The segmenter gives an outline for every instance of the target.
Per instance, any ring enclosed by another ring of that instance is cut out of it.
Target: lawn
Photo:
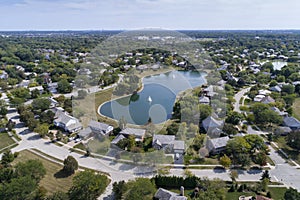
[[[8,135],[8,133],[3,132],[5,133],[0,133],[0,150],[6,147],[15,143],[13,139]]]
[[[48,192],[48,194],[55,193],[53,192],[58,191],[67,192],[72,185],[72,179],[74,175],[66,177],[61,173],[62,165],[55,163],[39,156],[27,150],[24,150],[19,153],[18,157],[14,160],[13,164],[16,164],[17,162],[21,162],[32,159],[36,159],[40,160],[43,164],[46,170],[46,174],[45,177],[41,180],[40,185],[44,187],[45,187]]]
[[[296,117],[299,121],[300,119],[300,98],[296,98],[294,103],[292,107],[293,109],[293,113],[294,117]]]

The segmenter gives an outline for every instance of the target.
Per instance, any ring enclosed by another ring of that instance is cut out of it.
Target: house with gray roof
[[[155,192],[154,198],[158,200],[187,200],[187,197],[181,195],[170,191],[162,188],[159,188],[156,193]]]
[[[169,150],[171,151],[173,143],[175,140],[175,135],[163,135],[155,134],[153,135],[152,144],[153,148],[158,150],[162,149]]]
[[[177,140],[173,141],[173,150],[175,154],[183,154],[185,151],[185,142],[181,140]]]
[[[290,127],[284,126],[279,126],[274,132],[275,134],[280,135],[286,136],[287,135],[292,132],[292,129]]]
[[[292,130],[296,130],[300,128],[300,124],[299,120],[295,119],[297,118],[291,117],[286,117],[283,119],[283,123],[285,127],[286,126],[292,129]]]
[[[103,136],[108,135],[113,131],[113,127],[107,124],[99,122],[92,120],[91,120],[88,125],[93,132],[98,134],[105,135]]]
[[[68,113],[61,109],[55,109],[54,125],[63,129],[66,131],[71,133],[76,132],[82,129],[82,125],[79,121],[79,120],[72,116],[68,114]]]
[[[210,104],[210,100],[209,97],[204,96],[200,96],[202,97],[199,97],[199,102],[200,104],[204,104],[209,105]]]
[[[275,92],[281,92],[282,90],[280,86],[278,85],[272,87],[270,87],[269,90]]]
[[[210,153],[214,154],[218,154],[227,149],[226,148],[227,142],[231,139],[227,136],[226,136],[224,137],[223,137],[211,139],[210,138],[207,140],[206,147]]]
[[[113,145],[117,145],[118,142],[126,138],[126,137],[121,134],[117,135],[112,141],[111,144]]]
[[[129,137],[130,135],[134,136],[136,141],[143,141],[145,136],[146,131],[143,129],[127,128],[123,129],[120,133],[121,134],[125,136],[125,137]]]
[[[93,133],[93,132],[90,127],[86,127],[88,128],[85,128],[79,131],[78,136],[83,139],[88,139]]]
[[[202,126],[205,130],[207,133],[211,133],[215,132],[215,129],[222,130],[224,123],[224,121],[222,120],[218,120],[211,116],[208,117],[202,121]]]
[[[276,107],[271,107],[270,109],[276,112],[278,115],[283,116],[288,116],[288,113],[283,111],[281,111]]]
[[[275,101],[272,97],[268,96],[267,96],[263,98],[262,99],[260,102],[265,104],[274,103]]]

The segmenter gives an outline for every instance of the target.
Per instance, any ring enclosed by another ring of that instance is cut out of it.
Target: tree
[[[121,181],[119,182],[114,182],[113,185],[113,189],[115,200],[121,200],[124,193],[125,193],[126,189],[126,185],[125,181]]]
[[[201,122],[205,119],[212,114],[212,109],[209,105],[201,104],[199,105],[200,117],[200,122]]]
[[[68,156],[64,161],[64,165],[63,169],[66,173],[71,174],[73,174],[78,168],[78,164],[77,160],[73,157],[72,156]]]
[[[45,198],[47,199],[44,200],[69,200],[69,198],[67,194],[63,192],[59,191],[56,192],[51,195]]]
[[[45,110],[49,109],[51,103],[49,99],[45,98],[40,98],[38,99],[34,99],[32,103],[32,107],[34,111],[37,110],[41,112],[45,111]]]
[[[69,198],[73,200],[92,200],[96,199],[104,192],[106,187],[108,183],[108,179],[105,175],[99,174],[97,174],[92,171],[86,170],[87,171],[79,172],[73,179],[73,185],[70,189],[68,193],[69,194]]]
[[[248,154],[250,149],[251,149],[251,145],[248,143],[244,137],[236,137],[231,140],[229,140],[226,146],[227,152],[230,154],[228,155],[244,154]]]
[[[262,175],[262,176],[260,180],[266,179],[270,180],[271,178],[269,174],[269,171],[267,170],[265,170]]]
[[[156,190],[155,185],[149,180],[151,179],[143,178],[139,178],[134,181],[129,181],[127,184],[128,189],[127,191],[124,199],[127,200],[139,199],[143,196],[143,200],[152,200]]]
[[[282,88],[282,93],[290,94],[294,94],[295,90],[295,87],[293,85],[289,84],[290,85],[283,85]]]
[[[287,200],[296,200],[300,199],[300,194],[297,190],[293,188],[288,188],[290,189],[287,189],[284,195],[284,199]]]
[[[52,124],[54,119],[55,113],[49,110],[45,112],[42,112],[40,115],[40,121],[43,123]]]
[[[65,94],[66,93],[70,93],[72,91],[72,87],[68,81],[69,80],[63,79],[58,82],[58,86],[57,89],[59,93],[61,93]]]
[[[31,193],[35,190],[37,186],[37,182],[29,176],[22,176],[24,177],[13,178],[10,183],[6,184],[5,184],[1,187],[0,188],[0,199],[2,200],[23,199],[27,199]]]
[[[36,128],[34,128],[34,132],[38,133],[40,136],[41,137],[43,138],[48,134],[49,130],[49,125],[45,124],[38,124]]]
[[[237,125],[244,119],[243,115],[237,112],[233,111],[231,111],[227,116],[226,120],[224,121],[227,123],[234,124],[232,125]]]
[[[254,161],[255,163],[261,165],[259,166],[263,166],[267,164],[267,157],[266,153],[262,152],[260,152],[256,154],[254,158]]]
[[[29,161],[22,162],[17,164],[15,168],[17,176],[21,177],[22,176],[28,176],[35,180],[37,182],[38,182],[45,176],[46,172],[46,170],[43,165],[41,161],[39,160],[27,160]]]
[[[167,129],[167,134],[170,135],[176,135],[178,131],[179,127],[179,124],[173,121],[167,128],[166,131]]]
[[[227,168],[230,167],[231,163],[231,160],[226,154],[220,158],[220,163],[223,167]]]
[[[288,133],[287,140],[287,144],[291,147],[295,149],[300,150],[300,131],[295,131],[291,132],[289,135]]]
[[[237,180],[239,175],[237,170],[231,170],[230,175],[230,179],[231,177],[232,182],[236,182],[236,180]]]
[[[12,152],[8,150],[9,151],[5,151],[2,156],[1,163],[1,164],[6,165],[7,165],[12,162],[13,162],[14,158],[15,158],[14,155],[13,153],[12,155]]]

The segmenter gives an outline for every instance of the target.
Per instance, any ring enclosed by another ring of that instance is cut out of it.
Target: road
[[[247,87],[249,88],[245,88],[241,90],[237,93],[236,93],[234,97],[235,101],[234,106],[234,111],[239,112],[237,113],[241,113],[240,106],[240,101],[243,96],[244,98],[245,93],[249,92],[251,87]]]

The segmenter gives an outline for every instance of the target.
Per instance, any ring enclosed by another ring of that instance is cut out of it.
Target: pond
[[[132,124],[141,125],[146,125],[150,117],[154,124],[158,124],[170,119],[177,94],[188,89],[194,88],[202,85],[206,83],[205,78],[205,74],[203,73],[188,71],[173,71],[165,73],[146,77],[142,80],[144,86],[142,90],[135,95],[124,97],[111,101],[107,102],[100,106],[98,110],[100,114],[111,118],[117,120],[124,117],[128,123]]]

